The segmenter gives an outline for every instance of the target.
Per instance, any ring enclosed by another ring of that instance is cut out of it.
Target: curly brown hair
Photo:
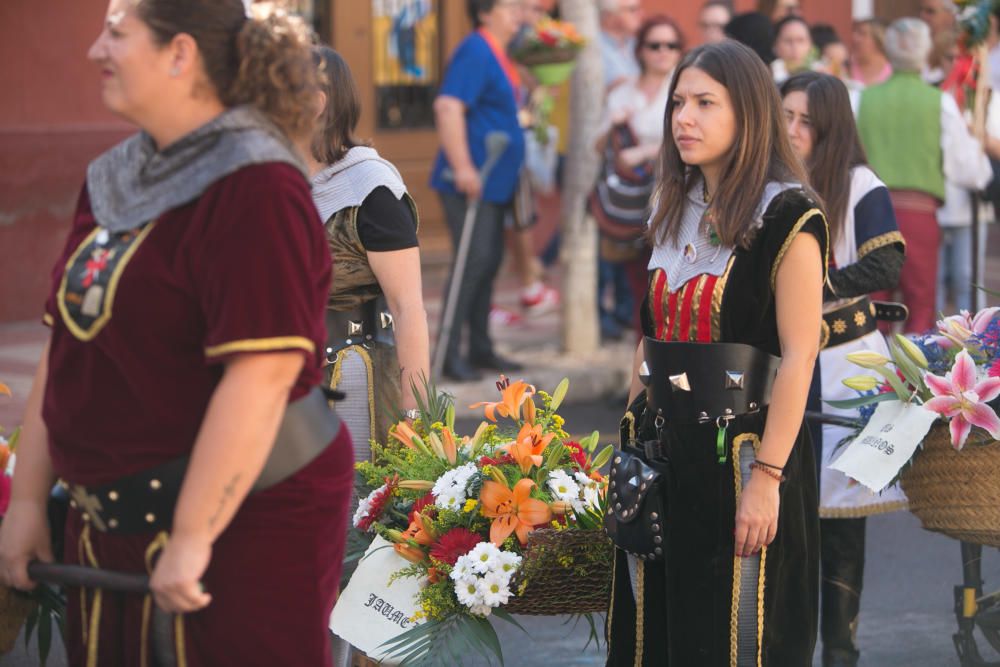
[[[261,111],[290,138],[310,135],[314,124],[318,73],[311,56],[312,32],[300,19],[277,13],[261,18],[248,18],[242,0],[140,0],[136,7],[139,18],[149,26],[157,43],[165,46],[178,34],[189,34],[197,43],[208,82],[222,103],[227,107],[250,105]]]

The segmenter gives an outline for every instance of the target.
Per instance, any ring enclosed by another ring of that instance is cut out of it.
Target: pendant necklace
[[[703,203],[706,204],[706,208],[699,221],[698,226],[698,235],[704,233],[708,238],[709,245],[716,248],[714,255],[709,259],[709,263],[713,263],[719,256],[721,251],[721,240],[717,233],[713,224],[714,214],[710,212],[708,206],[711,200],[707,187],[703,183]],[[698,251],[694,241],[686,245],[683,252],[683,258],[689,264],[694,264],[698,258]]]

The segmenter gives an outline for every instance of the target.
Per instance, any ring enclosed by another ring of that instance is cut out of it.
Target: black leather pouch
[[[622,421],[621,432],[621,446],[613,456],[609,476],[609,500],[604,522],[606,532],[617,547],[645,561],[661,561],[665,552],[665,500],[667,463],[665,459],[657,459],[654,463],[648,462],[640,455],[635,439],[635,408],[642,406],[633,405]]]

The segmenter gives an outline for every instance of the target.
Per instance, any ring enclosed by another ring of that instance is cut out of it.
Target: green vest
[[[867,88],[861,95],[858,117],[858,129],[871,166],[890,190],[914,190],[927,193],[943,201],[945,194],[941,140],[941,91],[923,82],[917,73],[897,73],[884,83]]]

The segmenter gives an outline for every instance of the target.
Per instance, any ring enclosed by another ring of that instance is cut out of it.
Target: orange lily
[[[390,437],[394,438],[408,448],[427,453],[429,452],[422,440],[409,424],[405,421],[400,421],[389,430]]]
[[[0,383],[0,394],[2,394],[8,396],[12,396],[12,393],[9,387],[5,384],[1,382]]]
[[[394,544],[394,550],[401,556],[407,560],[414,563],[419,563],[426,559],[426,554],[424,550],[414,546],[408,542],[412,541],[422,546],[429,546],[433,543],[433,539],[429,533],[424,530],[424,526],[422,522],[412,521],[407,530],[400,534],[400,542]]]
[[[541,466],[543,462],[542,453],[556,435],[554,434],[543,435],[541,425],[524,424],[514,442],[506,447],[507,451],[517,462],[523,473],[527,474],[532,466]]]
[[[495,481],[486,481],[481,491],[482,515],[493,519],[490,531],[490,542],[499,547],[510,534],[515,532],[521,544],[526,544],[528,535],[536,525],[546,524],[552,518],[552,513],[548,505],[541,500],[530,498],[530,493],[535,484],[532,480],[526,478],[517,482],[512,490],[505,485]]]
[[[501,390],[501,400],[497,402],[481,402],[471,405],[471,410],[485,406],[484,416],[491,421],[496,422],[498,415],[516,420],[520,418],[522,404],[527,400],[531,400],[531,396],[535,393],[535,387],[520,380],[510,384]]]
[[[448,427],[444,427],[441,432],[441,438],[446,459],[450,464],[454,465],[457,460],[457,447],[454,436]]]

